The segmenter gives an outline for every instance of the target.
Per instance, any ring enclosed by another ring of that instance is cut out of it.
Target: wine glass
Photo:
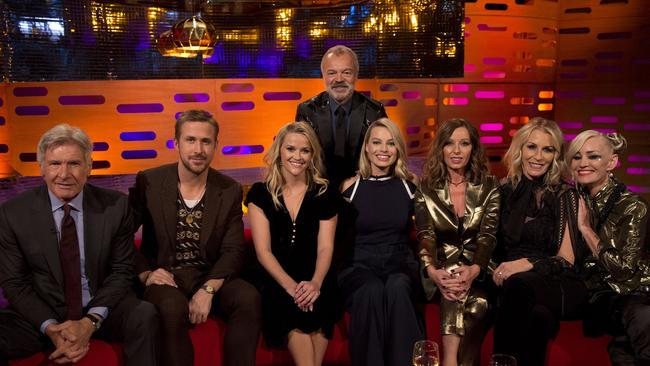
[[[413,366],[439,366],[439,357],[438,346],[435,342],[427,340],[420,340],[415,343],[413,351]]]
[[[504,354],[493,354],[489,363],[489,366],[517,366],[517,363],[516,358],[510,355]]]

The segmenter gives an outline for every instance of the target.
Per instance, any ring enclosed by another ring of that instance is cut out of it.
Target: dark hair
[[[443,149],[446,143],[456,129],[462,127],[466,128],[469,134],[472,147],[470,158],[465,173],[466,179],[475,184],[479,183],[488,172],[487,161],[484,149],[480,141],[478,132],[474,126],[466,120],[459,118],[453,118],[438,126],[435,136],[425,162],[423,172],[423,184],[430,189],[434,189],[442,187],[449,178],[449,174],[444,160]]]
[[[175,124],[175,139],[179,140],[180,136],[180,131],[183,124],[187,122],[204,122],[209,124],[214,127],[215,133],[214,137],[216,142],[218,136],[219,130],[219,126],[216,120],[212,116],[209,112],[202,110],[198,110],[192,109],[181,113],[178,117]]]

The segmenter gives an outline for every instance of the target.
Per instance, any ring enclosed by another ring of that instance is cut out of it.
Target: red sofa
[[[610,337],[586,338],[582,335],[582,325],[580,321],[563,321],[561,325],[559,334],[555,340],[549,345],[547,366],[601,366],[610,365],[606,348]],[[195,350],[195,366],[222,366],[222,355],[221,351],[224,325],[222,321],[212,317],[207,322],[192,329],[190,333]],[[121,346],[117,344],[109,344],[103,341],[91,340],[90,353],[77,364],[81,366],[108,366],[121,365]],[[347,325],[350,321],[347,313],[345,317],[336,327],[334,338],[329,344],[323,364],[332,365],[349,365],[350,361],[347,349]],[[292,361],[288,351],[274,350],[265,347],[261,339],[257,351],[257,366],[268,366],[291,365]],[[439,308],[437,304],[426,304],[425,309],[425,318],[428,337],[440,344],[441,340],[439,322]],[[11,366],[25,366],[48,365],[46,353],[39,353],[28,358],[11,362]],[[482,364],[487,365],[492,352],[492,332],[490,331],[483,344],[482,351]],[[250,231],[246,230],[246,242],[252,243]]]
[[[609,337],[591,338],[586,338],[582,335],[581,322],[577,321],[563,321],[561,325],[559,335],[549,346],[547,364],[551,366],[600,366],[610,365],[606,347],[609,341]],[[210,365],[222,365],[221,347],[222,343],[224,325],[219,319],[210,319],[206,323],[196,327],[190,333],[195,349],[195,365],[199,366]],[[117,344],[110,344],[100,341],[92,340],[89,354],[77,364],[81,366],[108,366],[121,365],[121,346]],[[323,362],[328,365],[346,365],[350,363],[347,348],[347,333],[348,315],[336,326],[334,339],[330,343]],[[265,347],[260,340],[257,352],[257,365],[263,366],[280,365],[292,365],[291,358],[287,351],[272,350]],[[430,338],[440,343],[438,305],[427,304],[425,310],[427,332]],[[11,362],[11,366],[24,366],[47,365],[47,358],[45,353],[39,353],[28,358]],[[487,365],[492,349],[492,332],[490,332],[482,347],[482,364]]]

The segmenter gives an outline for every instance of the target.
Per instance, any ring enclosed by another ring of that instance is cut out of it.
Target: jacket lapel
[[[324,151],[328,154],[333,154],[334,150],[334,146],[332,132],[332,126],[335,121],[331,121],[331,113],[329,109],[329,99],[320,94],[316,103],[318,111],[314,115],[314,125],[317,126],[317,132]]]
[[[219,186],[215,170],[209,169],[205,195],[205,211],[203,217],[201,226],[200,245],[203,257],[206,257],[206,249],[207,241],[211,236],[221,210],[222,201],[221,197],[223,192]]]
[[[92,188],[84,186],[83,207],[84,235],[85,269],[91,291],[94,293],[99,286],[96,279],[100,276],[96,272],[100,267],[100,262],[99,260],[102,250],[109,248],[103,248],[103,237],[105,221],[105,215],[102,214],[102,211]]]
[[[364,137],[360,135],[365,126],[374,121],[366,121],[365,117],[366,111],[366,107],[365,103],[357,92],[354,92],[353,99],[352,108],[350,114],[350,119],[349,134],[348,138],[349,138],[351,152],[355,152],[360,141]],[[359,123],[352,123],[352,121],[362,121]]]
[[[469,212],[473,215],[476,211],[479,206],[479,197],[482,187],[481,183],[477,184],[473,184],[468,181],[465,196],[465,213]],[[472,222],[471,219],[468,223]]]
[[[162,221],[165,227],[165,231],[169,239],[167,242],[172,253],[174,253],[176,243],[177,213],[178,183],[177,163],[170,166],[169,171],[159,183],[160,191],[159,202],[161,210]]]
[[[42,250],[51,272],[62,289],[63,287],[63,276],[58,249],[58,241],[56,227],[48,194],[48,190],[46,186],[42,186],[37,193],[38,199],[36,205],[32,207],[33,216],[33,222],[29,224],[36,228],[50,228],[50,230],[43,230]]]
[[[453,204],[451,198],[449,194],[448,183],[445,183],[444,187],[435,189],[435,192],[438,198],[443,204],[440,209],[445,211],[445,216],[456,217],[455,213],[453,209]],[[456,222],[457,220],[453,221]]]

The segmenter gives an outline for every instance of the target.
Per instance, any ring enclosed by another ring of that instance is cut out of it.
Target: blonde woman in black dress
[[[336,226],[336,198],[328,189],[328,181],[321,176],[323,169],[320,146],[314,132],[307,123],[295,122],[284,126],[278,133],[266,156],[268,171],[264,182],[255,183],[251,188],[246,199],[253,239],[258,260],[266,272],[259,285],[262,296],[263,332],[267,345],[274,347],[287,346],[296,365],[321,365],[340,308],[335,299],[335,278],[329,274]]]

